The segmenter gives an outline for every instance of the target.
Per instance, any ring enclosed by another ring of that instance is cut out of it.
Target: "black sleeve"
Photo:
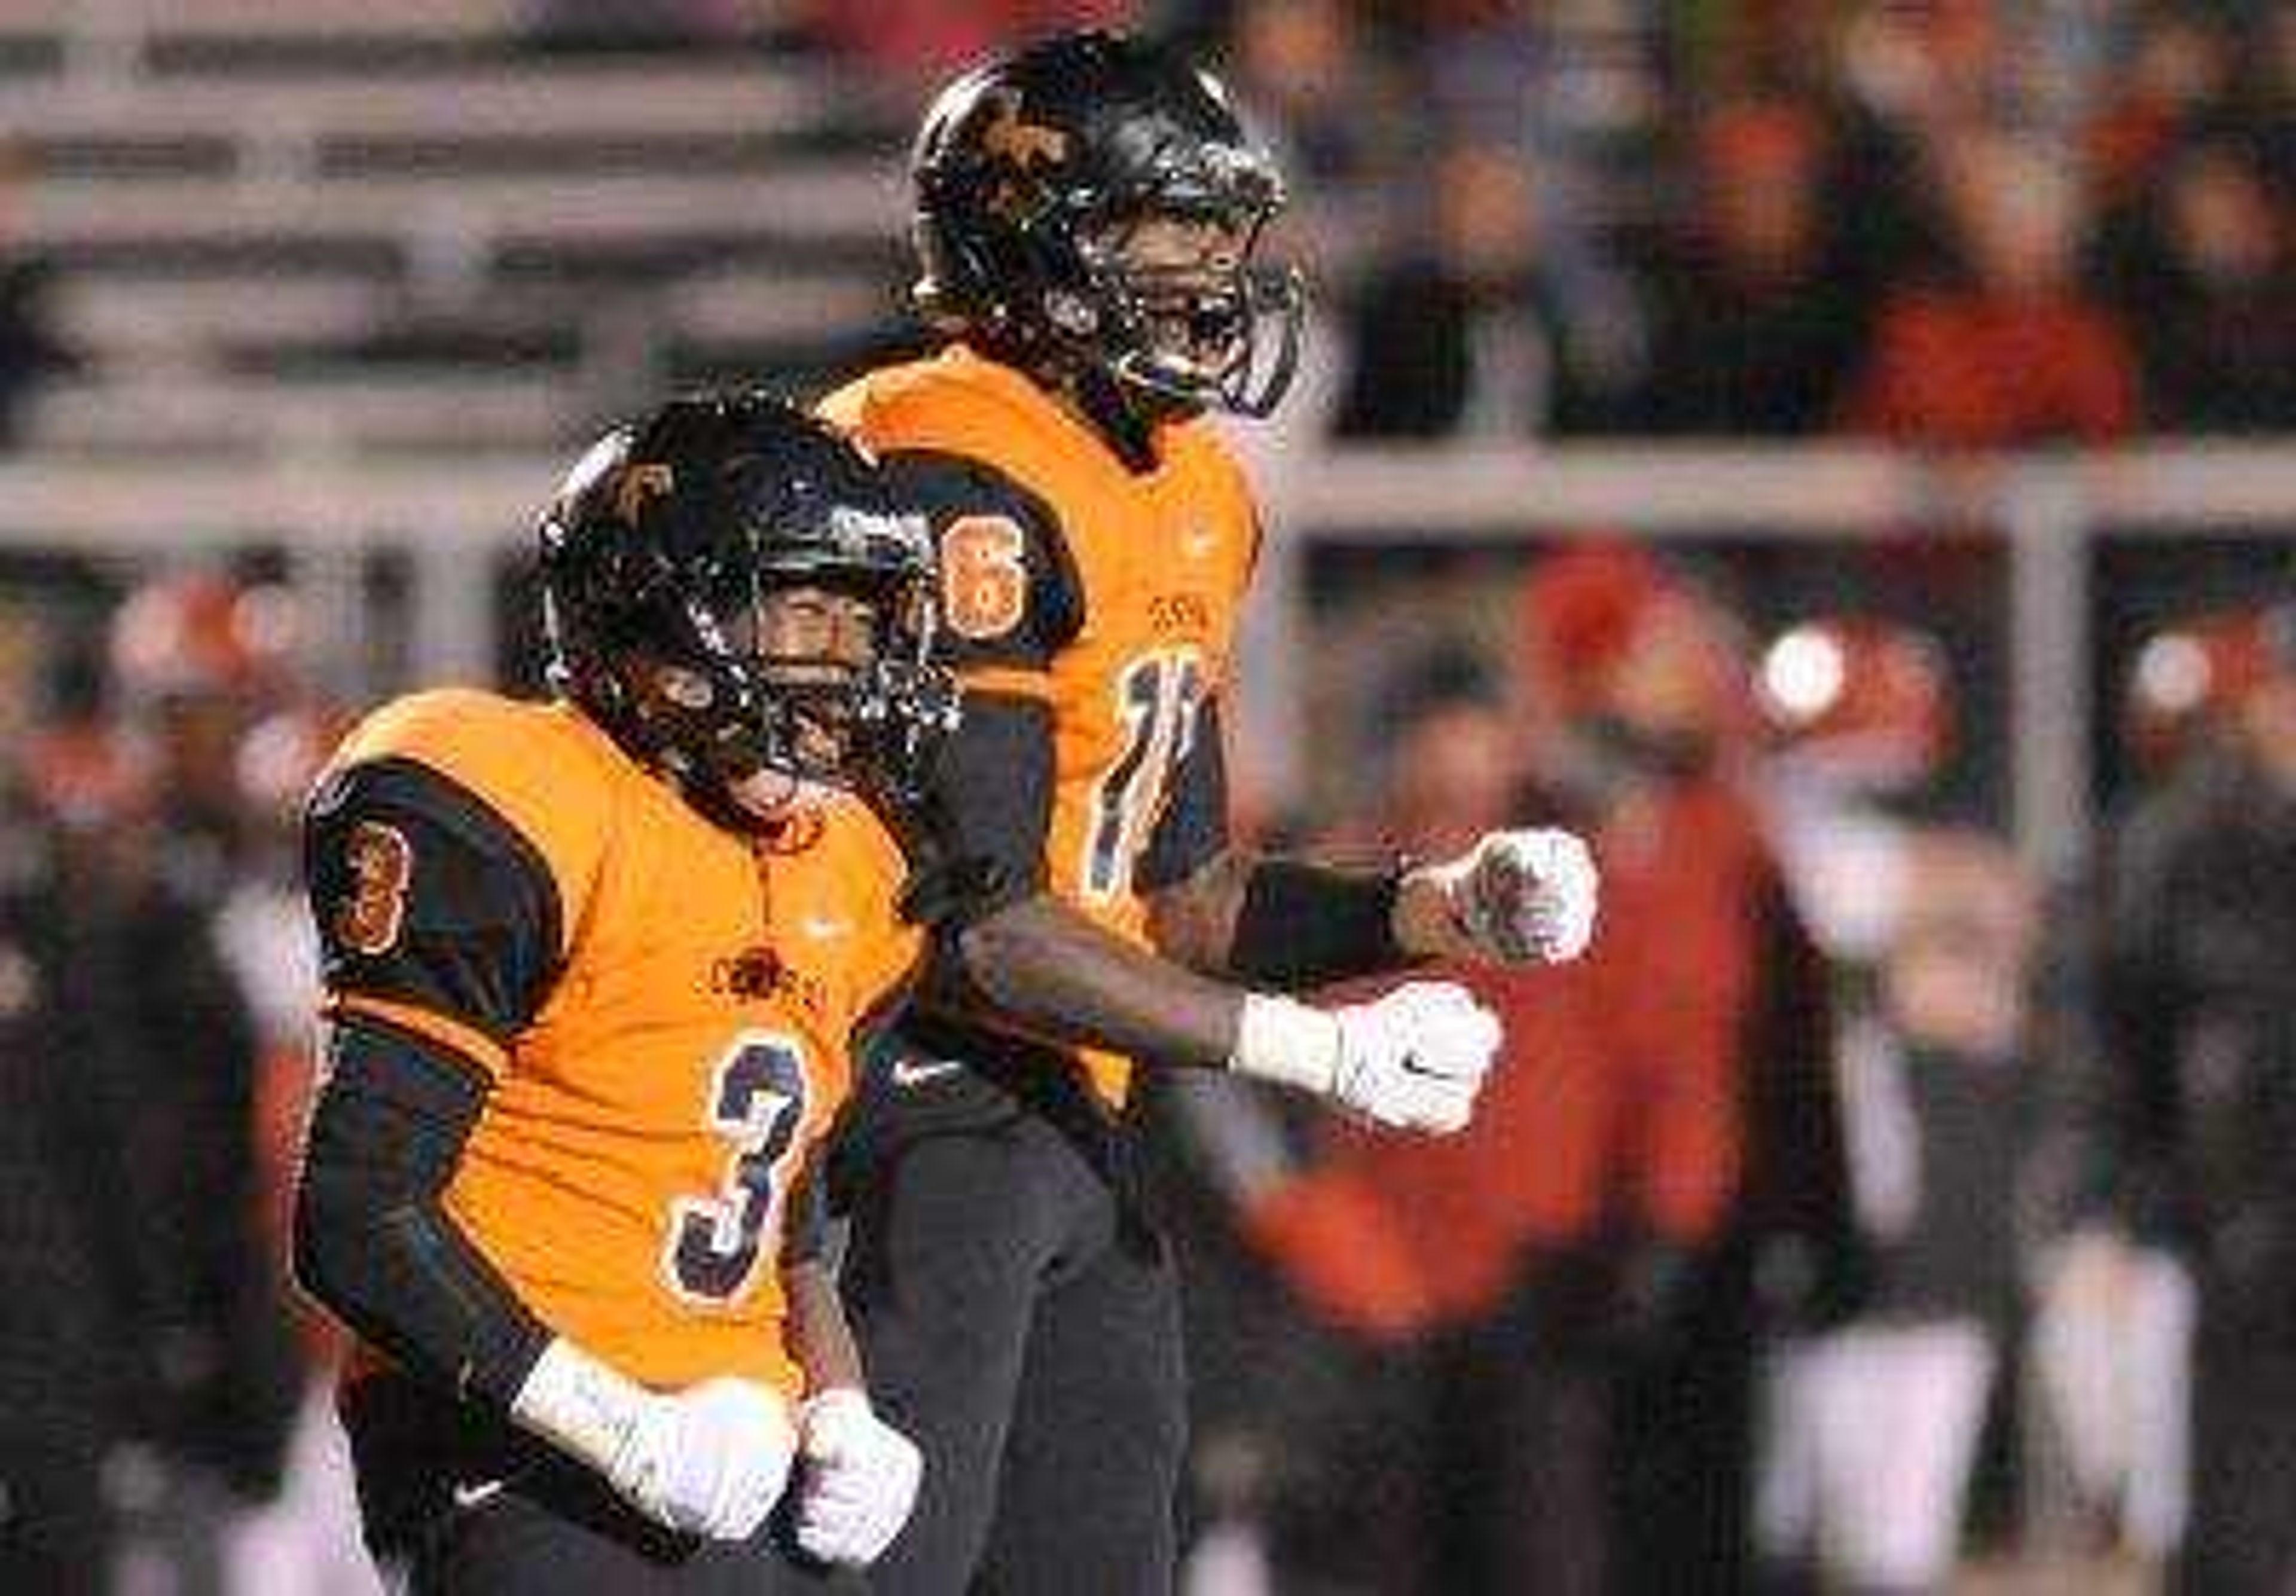
[[[930,520],[939,548],[942,580],[940,653],[944,663],[960,671],[987,667],[1038,670],[1078,634],[1084,620],[1083,589],[1055,513],[1038,497],[985,464],[942,453],[915,451],[889,455],[883,464],[898,494]]]
[[[332,994],[355,993],[447,1016],[504,1046],[539,1009],[557,971],[562,909],[554,874],[534,846],[475,795],[414,761],[386,759],[351,767],[332,776],[313,800],[305,832],[307,884],[320,941],[324,983]]]
[[[1218,703],[1207,701],[1195,722],[1189,743],[1173,775],[1163,809],[1134,874],[1136,887],[1150,893],[1186,880],[1226,851],[1229,846],[1227,781]]]
[[[1284,991],[1302,991],[1401,968],[1413,962],[1395,942],[1392,916],[1403,871],[1399,864],[1365,872],[1296,859],[1271,858],[1255,860],[1245,881],[1228,958],[1230,970],[1243,980]]]
[[[963,722],[942,753],[924,819],[934,853],[961,886],[947,895],[956,901],[935,917],[960,925],[1018,897],[1043,890],[1046,881],[1046,851],[1055,787],[1053,713],[1048,703],[1035,698],[968,693]]]
[[[963,722],[940,755],[928,802],[906,829],[917,869],[904,906],[910,917],[955,930],[1043,887],[1054,793],[1054,719],[1050,705],[1021,681],[996,684],[995,672],[1038,673],[1076,637],[1083,622],[1082,588],[1054,513],[1042,499],[984,463],[938,451],[889,454],[883,464],[898,493],[932,522],[941,560],[941,620],[937,652],[943,662],[966,679]]]
[[[551,1337],[445,1212],[440,1201],[487,1097],[487,1081],[458,1059],[413,1035],[353,1016],[330,1027],[323,1087],[314,1107],[294,1218],[293,1263],[303,1286],[359,1334],[422,1379],[505,1409]]]

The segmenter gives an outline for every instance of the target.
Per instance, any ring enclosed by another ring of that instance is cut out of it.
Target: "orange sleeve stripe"
[[[960,670],[959,680],[965,692],[1046,700],[1052,696],[1053,689],[1051,679],[1043,672],[1011,667],[979,667]]]
[[[506,1072],[510,1060],[508,1050],[482,1032],[457,1020],[414,1005],[363,993],[330,993],[322,1003],[322,1012],[331,1015],[347,1014],[369,1017],[437,1044],[483,1068],[491,1076],[498,1077]]]

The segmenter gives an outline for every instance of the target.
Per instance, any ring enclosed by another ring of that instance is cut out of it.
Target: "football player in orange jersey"
[[[323,946],[327,1055],[295,1215],[298,1272],[362,1339],[341,1394],[371,1547],[422,1591],[758,1592],[811,1587],[818,1564],[865,1564],[900,1529],[920,1475],[916,1448],[872,1412],[827,1268],[811,1252],[816,1153],[847,1094],[853,1034],[904,988],[923,934],[901,912],[908,865],[875,811],[898,804],[955,714],[952,684],[926,657],[933,620],[931,544],[921,521],[895,509],[873,464],[828,428],[764,395],[680,400],[603,440],[578,465],[541,526],[543,592],[557,701],[523,703],[475,690],[425,691],[381,708],[349,736],[315,792],[305,834],[309,893]]]
[[[1220,715],[1259,532],[1248,488],[1203,412],[1269,413],[1289,378],[1300,308],[1295,279],[1252,263],[1256,242],[1281,200],[1279,179],[1214,82],[1176,56],[1131,37],[1088,32],[1046,40],[960,78],[928,111],[913,162],[922,305],[947,341],[932,358],[871,373],[824,401],[933,522],[941,558],[945,657],[963,677],[967,717],[935,786],[943,844],[978,888],[947,922],[924,999],[872,1074],[833,1181],[854,1222],[843,1283],[880,1400],[927,1452],[925,1490],[907,1532],[871,1577],[880,1592],[1168,1591],[1174,1559],[1173,1501],[1184,1434],[1176,1287],[1162,1244],[1134,1200],[1125,1107],[1135,1059],[1223,1067],[1312,1091],[1377,1122],[1443,1132],[1464,1124],[1498,1039],[1496,1023],[1455,984],[1418,982],[1357,1006],[1317,1010],[1281,994],[1431,957],[1567,959],[1590,935],[1596,884],[1586,849],[1562,832],[1494,834],[1457,860],[1354,873],[1229,849]]]

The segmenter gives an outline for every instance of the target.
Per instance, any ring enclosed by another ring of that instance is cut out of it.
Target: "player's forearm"
[[[1040,893],[1017,901],[967,926],[955,940],[964,975],[1001,1019],[1057,1041],[1102,1047],[1146,1060],[1216,1066],[1229,1061],[1236,1043],[1245,992],[1129,944],[1057,901]]]
[[[783,1270],[783,1281],[790,1314],[788,1325],[790,1353],[804,1375],[809,1395],[837,1388],[865,1389],[865,1370],[831,1271],[822,1262],[807,1261],[791,1264]]]
[[[969,926],[958,939],[970,978],[1013,1023],[1056,1040],[1097,1044],[1151,1062],[1221,1065],[1246,1076],[1333,1099],[1382,1124],[1447,1133],[1464,1126],[1501,1039],[1498,1024],[1460,987],[1412,982],[1373,1002],[1332,1010],[1217,982],[1129,946],[1065,905],[1040,895],[1013,905]]]
[[[367,1341],[428,1380],[505,1408],[549,1342],[548,1333],[465,1238],[442,1206],[442,1196],[484,1097],[484,1088],[410,1038],[355,1020],[332,1028],[328,1081],[314,1109],[294,1218],[294,1265],[302,1286]]]

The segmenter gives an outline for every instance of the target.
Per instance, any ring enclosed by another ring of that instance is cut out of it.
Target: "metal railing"
[[[1307,681],[1300,646],[1310,629],[1303,570],[1319,545],[1379,543],[1505,544],[1596,527],[1657,539],[1839,540],[1939,523],[1994,529],[2008,550],[2011,786],[2016,837],[2032,862],[2050,870],[2079,859],[2092,822],[2088,651],[2092,560],[2101,538],[2233,535],[2296,539],[2296,447],[2168,443],[2095,455],[2038,455],[1941,460],[1858,448],[1723,448],[1672,445],[1502,449],[1332,449],[1294,443],[1259,452],[1270,534],[1256,596],[1244,715],[1265,778],[1277,795],[1294,790]],[[246,461],[135,462],[25,457],[0,464],[0,546],[168,559],[251,545],[280,545],[337,646],[355,640],[359,562],[372,554],[403,554],[412,575],[405,659],[419,679],[483,679],[498,656],[492,583],[483,574],[521,547],[566,459],[526,456],[359,457],[316,452]],[[377,692],[404,684],[365,680],[351,686]]]

